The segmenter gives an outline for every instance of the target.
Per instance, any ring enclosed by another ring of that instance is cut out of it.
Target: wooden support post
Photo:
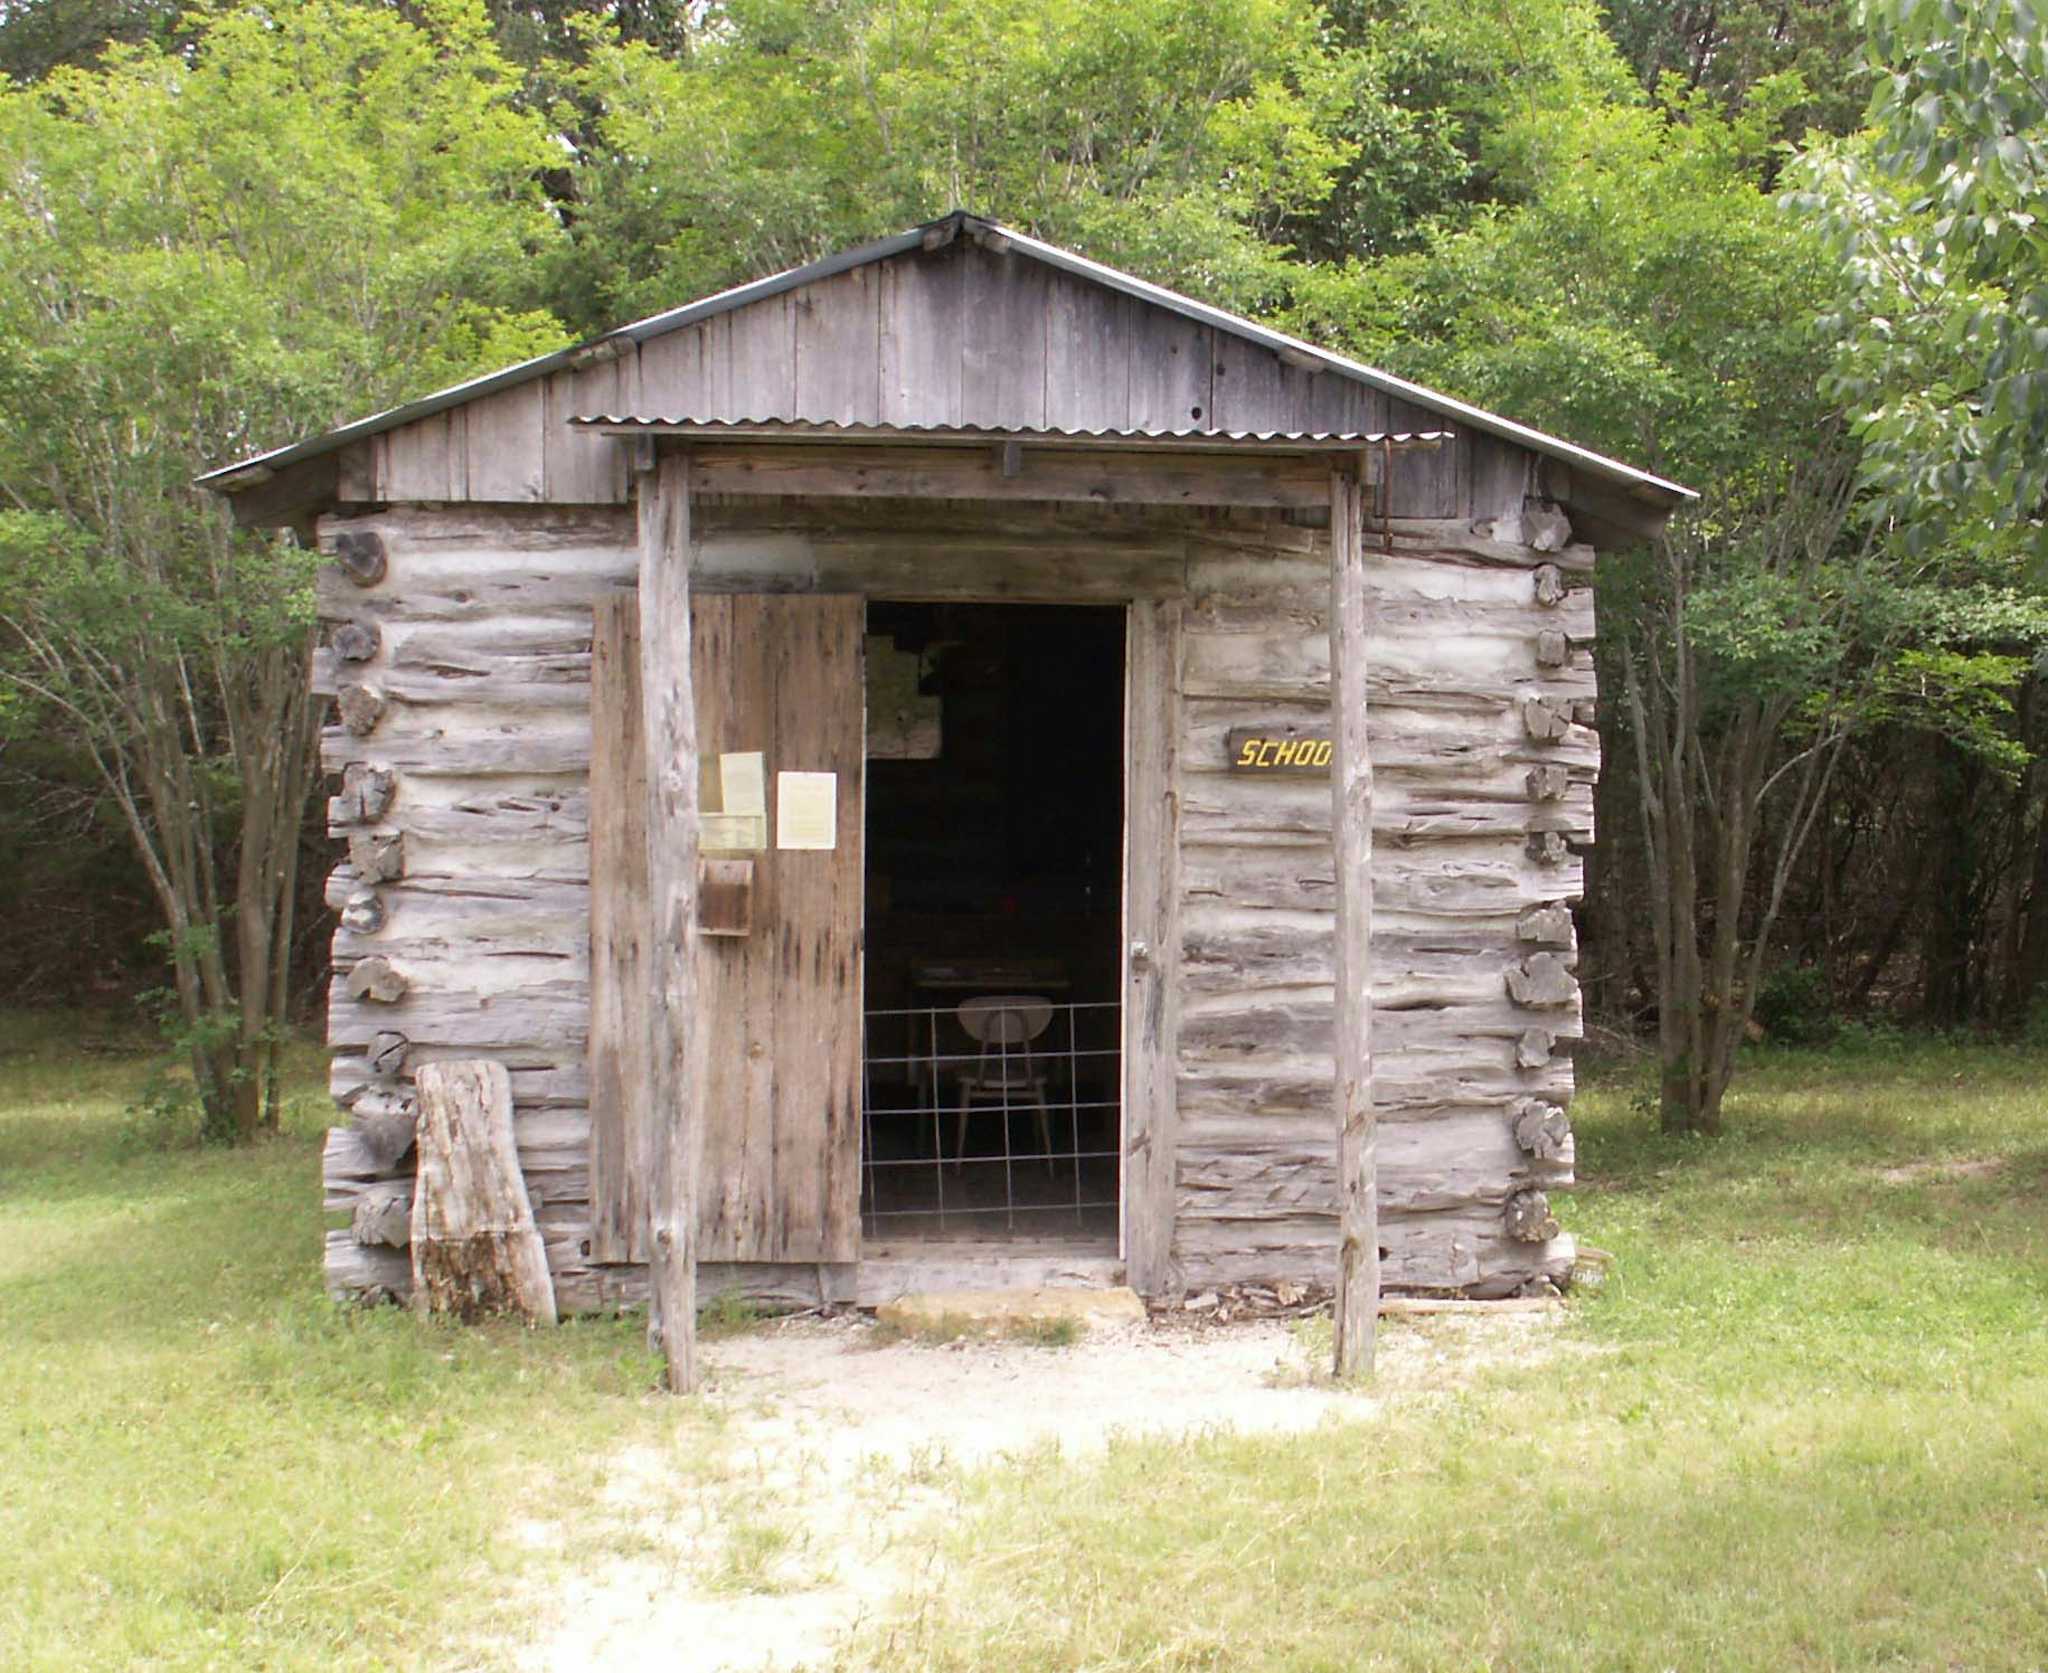
[[[1329,626],[1334,748],[1332,770],[1335,901],[1335,1111],[1338,1129],[1339,1256],[1334,1311],[1334,1374],[1343,1379],[1371,1374],[1380,1279],[1377,1234],[1376,1139],[1370,1030],[1373,780],[1367,737],[1367,615],[1364,564],[1364,473],[1362,468],[1334,471],[1331,480],[1332,569]]]
[[[667,1386],[674,1393],[691,1393],[697,1386],[695,1299],[698,1178],[702,1149],[701,1101],[705,1082],[696,1001],[699,770],[691,673],[689,459],[683,451],[660,453],[638,483],[641,692],[647,765],[648,901],[652,988],[649,1063],[654,1095],[649,1144],[651,1341],[665,1361]]]

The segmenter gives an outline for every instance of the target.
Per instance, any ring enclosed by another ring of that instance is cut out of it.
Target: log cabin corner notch
[[[519,1157],[563,1312],[643,1299],[660,1221],[702,1290],[869,1301],[936,1281],[1129,1281],[1151,1297],[1224,1281],[1330,1282],[1343,1235],[1391,1289],[1500,1295],[1561,1278],[1573,1257],[1541,1194],[1571,1177],[1569,1041],[1580,1031],[1572,924],[1597,770],[1589,579],[1597,548],[1643,539],[1690,495],[1682,487],[960,213],[211,474],[242,520],[309,530],[326,552],[318,681],[339,700],[323,749],[335,796],[333,1093],[350,1118],[326,1149],[327,1205],[351,1211],[404,1191],[420,1065],[488,1057],[508,1071]],[[338,1294],[405,1293],[404,1216],[375,1212],[328,1236],[328,1285]],[[1232,771],[1231,736],[1330,739],[1331,764],[1283,774]],[[653,1176],[648,1149],[675,1109],[694,1110],[695,1179]],[[705,850],[649,845],[653,779]]]

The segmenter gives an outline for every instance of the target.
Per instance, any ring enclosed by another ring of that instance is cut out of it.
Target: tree
[[[1757,85],[1737,115],[1666,80],[1662,108],[1626,101],[1577,110],[1524,201],[1421,253],[1359,274],[1356,319],[1373,334],[1363,346],[1411,372],[1701,487],[1702,505],[1647,548],[1604,558],[1600,586],[1609,771],[1630,783],[1640,832],[1662,1069],[1662,1121],[1670,1130],[1715,1132],[1779,916],[1846,740],[1880,723],[1928,727],[2010,766],[2001,717],[2040,616],[1992,556],[1974,550],[1903,565],[1863,513],[1855,438],[1820,387],[1833,345],[1815,326],[1835,283],[1826,246],[1766,193],[1782,111],[1804,96],[1795,79]]]
[[[517,85],[471,0],[431,0],[417,23],[336,0],[293,1],[205,16],[190,52],[116,46],[97,70],[58,69],[37,86],[0,95],[0,725],[62,734],[88,758],[146,868],[163,919],[180,1037],[212,1133],[244,1138],[275,1114],[274,1047],[282,1024],[298,833],[312,775],[315,716],[307,690],[311,554],[288,541],[249,536],[189,480],[205,467],[561,340],[552,319],[529,308],[530,258],[559,237],[533,183],[550,156],[544,127],[511,107]]]
[[[1290,267],[1277,235],[1284,221],[1319,204],[1350,148],[1334,131],[1347,83],[1308,0],[1261,0],[1215,9],[1157,0],[1107,7],[1080,0],[859,0],[829,9],[777,0],[736,0],[707,14],[685,57],[670,58],[640,43],[596,47],[578,85],[600,117],[578,172],[576,309],[583,324],[610,323],[966,206],[1229,305],[1262,308],[1284,291]]]
[[[1811,128],[1840,134],[1857,128],[1866,95],[1857,76],[1861,36],[1851,0],[1608,0],[1609,30],[1646,92],[1654,94],[1667,75],[1676,75],[1686,91],[1707,94],[1729,115],[1740,111],[1754,87],[1774,76],[1797,75],[1805,92],[1782,110],[1778,133],[1794,140]]]
[[[62,64],[81,65],[91,62],[111,44],[150,41],[168,45],[186,8],[182,0],[0,0],[0,76],[26,81],[39,79]]]
[[[1860,12],[1870,31],[1869,58],[1877,80],[1870,137],[1810,151],[1796,205],[1814,217],[1845,266],[1846,289],[1829,324],[1840,340],[1831,383],[1864,445],[1867,476],[1884,513],[1917,551],[1999,530],[2048,555],[2048,230],[2039,215],[2048,197],[2048,27],[2029,0],[1865,0]]]

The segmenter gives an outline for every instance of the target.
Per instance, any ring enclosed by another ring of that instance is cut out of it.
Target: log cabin
[[[461,1059],[503,1065],[517,1156],[562,1314],[641,1301],[660,1227],[664,1136],[688,1129],[686,1246],[702,1292],[862,1305],[935,1284],[1129,1283],[1154,1300],[1227,1283],[1330,1284],[1344,1238],[1372,1245],[1387,1290],[1493,1297],[1564,1283],[1575,1254],[1545,1195],[1573,1178],[1571,1042],[1581,1033],[1573,921],[1598,774],[1591,579],[1598,551],[1649,539],[1691,494],[1681,486],[958,211],[924,227],[706,299],[209,475],[241,521],[317,542],[332,836],[331,1092],[346,1117],[326,1146],[327,1285],[338,1297],[406,1294],[420,1068]]]

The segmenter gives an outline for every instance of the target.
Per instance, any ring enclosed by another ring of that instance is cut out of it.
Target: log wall
[[[321,609],[329,624],[317,678],[342,699],[322,749],[337,783],[330,826],[348,852],[328,882],[337,925],[329,1022],[334,1096],[351,1117],[327,1145],[326,1204],[352,1219],[329,1233],[329,1283],[337,1293],[402,1293],[409,1279],[394,1199],[407,1190],[411,1073],[426,1061],[487,1055],[510,1071],[517,1148],[564,1312],[643,1297],[644,1269],[593,1261],[588,1160],[590,658],[594,602],[635,578],[635,527],[626,509],[404,505],[322,523]],[[1572,1249],[1549,1222],[1541,1190],[1571,1178],[1569,1041],[1580,1032],[1571,920],[1596,778],[1589,548],[1571,544],[1555,512],[1523,516],[1520,471],[1495,462],[1507,511],[1491,516],[1395,520],[1390,553],[1368,529],[1370,741],[1375,765],[1373,991],[1386,1285],[1498,1295],[1567,1270]],[[1274,1275],[1327,1280],[1334,1260],[1330,795],[1326,780],[1253,781],[1224,771],[1231,727],[1328,723],[1328,533],[1272,513],[1166,513],[1083,507],[729,501],[702,506],[694,567],[700,589],[864,591],[890,596],[1180,600],[1182,637],[1177,700],[1181,849],[1177,1125],[1170,1283],[1194,1285]]]

